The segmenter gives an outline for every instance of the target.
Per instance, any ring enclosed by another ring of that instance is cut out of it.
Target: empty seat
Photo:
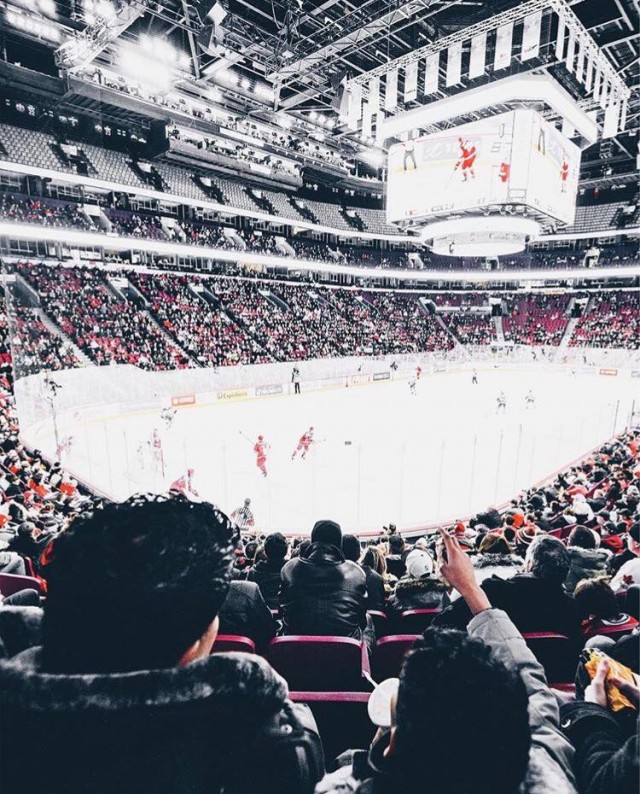
[[[291,690],[300,691],[359,691],[370,688],[365,675],[369,673],[368,657],[363,642],[348,637],[292,635],[273,639],[268,649],[267,658],[272,665],[287,681]]]
[[[254,641],[247,637],[239,635],[218,635],[213,646],[212,653],[239,652],[255,653],[255,645]]]
[[[429,627],[440,610],[436,609],[412,609],[403,612],[397,622],[396,627],[399,633],[420,635],[425,629]]]
[[[377,641],[372,660],[372,675],[374,679],[378,683],[388,678],[399,676],[403,661],[406,655],[411,649],[420,635],[412,634],[399,634],[383,637]]]
[[[25,589],[33,589],[41,593],[42,591],[40,581],[36,578],[29,576],[24,576],[12,574],[0,574],[0,594],[6,597]]]
[[[525,641],[537,659],[543,666],[549,684],[570,683],[574,681],[578,660],[575,646],[567,636],[550,632],[534,632],[523,634]]]
[[[384,636],[388,631],[389,620],[387,616],[384,612],[377,610],[368,610],[367,615],[371,618],[375,630],[375,634],[377,638]]]

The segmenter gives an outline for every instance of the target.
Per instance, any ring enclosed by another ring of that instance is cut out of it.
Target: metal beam
[[[274,71],[269,75],[268,79],[284,84],[288,81],[294,80],[314,69],[320,62],[328,62],[353,46],[369,40],[376,36],[385,32],[400,20],[411,19],[422,12],[437,5],[437,9],[432,12],[437,13],[443,6],[452,5],[444,0],[407,0],[399,6],[391,9],[381,16],[308,55],[298,59]]]

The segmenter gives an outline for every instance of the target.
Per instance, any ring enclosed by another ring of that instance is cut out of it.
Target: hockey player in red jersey
[[[300,438],[298,444],[291,457],[292,461],[300,451],[301,453],[301,458],[305,459],[306,454],[314,441],[314,428],[310,427]]]
[[[253,449],[256,455],[256,464],[264,477],[267,476],[266,464],[267,460],[267,451],[269,446],[262,435],[259,435]]]
[[[477,156],[477,150],[474,144],[469,141],[464,141],[460,136],[458,140],[461,152],[458,160],[454,168],[454,171],[460,168],[464,181],[468,181],[469,175],[475,179],[474,163]]]
[[[416,368],[416,380],[419,380],[422,372],[422,368],[418,365]]]
[[[193,485],[194,468],[188,468],[186,475],[183,475],[171,484],[170,490],[174,491],[178,491],[186,495],[198,497],[199,495]]]
[[[566,158],[563,153],[563,161],[560,169],[561,187],[561,192],[565,193],[567,189],[567,182],[569,174],[569,166],[566,160]]]

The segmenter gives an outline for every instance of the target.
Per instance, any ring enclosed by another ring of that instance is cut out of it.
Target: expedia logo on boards
[[[640,370],[632,370],[631,373],[631,377],[634,378],[640,378]]]
[[[388,372],[382,372],[378,373],[374,373],[373,377],[373,381],[387,380],[390,379],[390,373]]]
[[[244,398],[248,396],[248,390],[244,389],[245,390],[239,389],[238,390],[224,391],[217,393],[217,400],[222,401],[231,401]]]

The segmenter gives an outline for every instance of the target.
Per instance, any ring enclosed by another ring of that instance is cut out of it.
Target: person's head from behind
[[[619,615],[620,611],[616,596],[610,585],[608,577],[597,577],[595,578],[581,580],[576,587],[574,597],[582,619],[593,618],[605,620],[613,620]]]
[[[217,632],[217,616],[229,588],[232,554],[232,526],[227,517],[211,504],[192,502],[182,495],[173,494],[169,497],[134,496],[123,504],[107,504],[100,510],[79,516],[56,541],[47,577],[49,586],[43,621],[43,656],[46,669],[52,672],[113,672],[172,667],[209,655]]]
[[[342,545],[342,532],[340,526],[336,522],[329,520],[319,520],[313,527],[311,535],[311,543],[322,543],[334,546],[340,549]]]
[[[507,540],[502,536],[495,534],[487,534],[482,540],[479,547],[479,552],[482,554],[511,554],[512,550]]]
[[[276,532],[267,536],[264,542],[264,550],[267,560],[276,562],[284,561],[288,552],[289,545],[286,538],[282,533]]]
[[[595,532],[581,525],[577,525],[571,532],[568,539],[568,546],[591,550],[595,549],[598,545],[598,537]]]
[[[637,556],[640,556],[640,522],[636,522],[631,525],[628,531],[627,542],[628,549]]]
[[[367,547],[361,561],[361,565],[370,567],[370,568],[381,576],[385,576],[387,572],[385,556],[378,545],[371,545]]]
[[[392,555],[397,555],[402,553],[405,548],[405,544],[404,540],[401,535],[397,534],[393,534],[389,536],[389,553]]]
[[[342,539],[342,550],[346,560],[350,560],[357,563],[360,558],[361,552],[360,542],[357,537],[351,534],[345,534]]]
[[[527,571],[540,579],[553,584],[561,585],[566,579],[570,566],[570,559],[567,550],[562,542],[557,538],[547,535],[536,536],[527,549],[525,560],[525,567]]]
[[[434,791],[456,794],[485,791],[494,794],[515,794],[526,775],[530,743],[526,690],[517,672],[508,669],[492,656],[490,649],[480,640],[457,630],[427,629],[406,658],[401,671],[397,699],[392,706],[392,732],[388,751],[394,776],[399,775],[397,790],[422,790],[427,779]],[[465,744],[465,761],[460,764],[460,748],[456,736],[460,725],[473,740]],[[496,737],[500,737],[501,751],[498,764],[487,760],[494,757]]]

